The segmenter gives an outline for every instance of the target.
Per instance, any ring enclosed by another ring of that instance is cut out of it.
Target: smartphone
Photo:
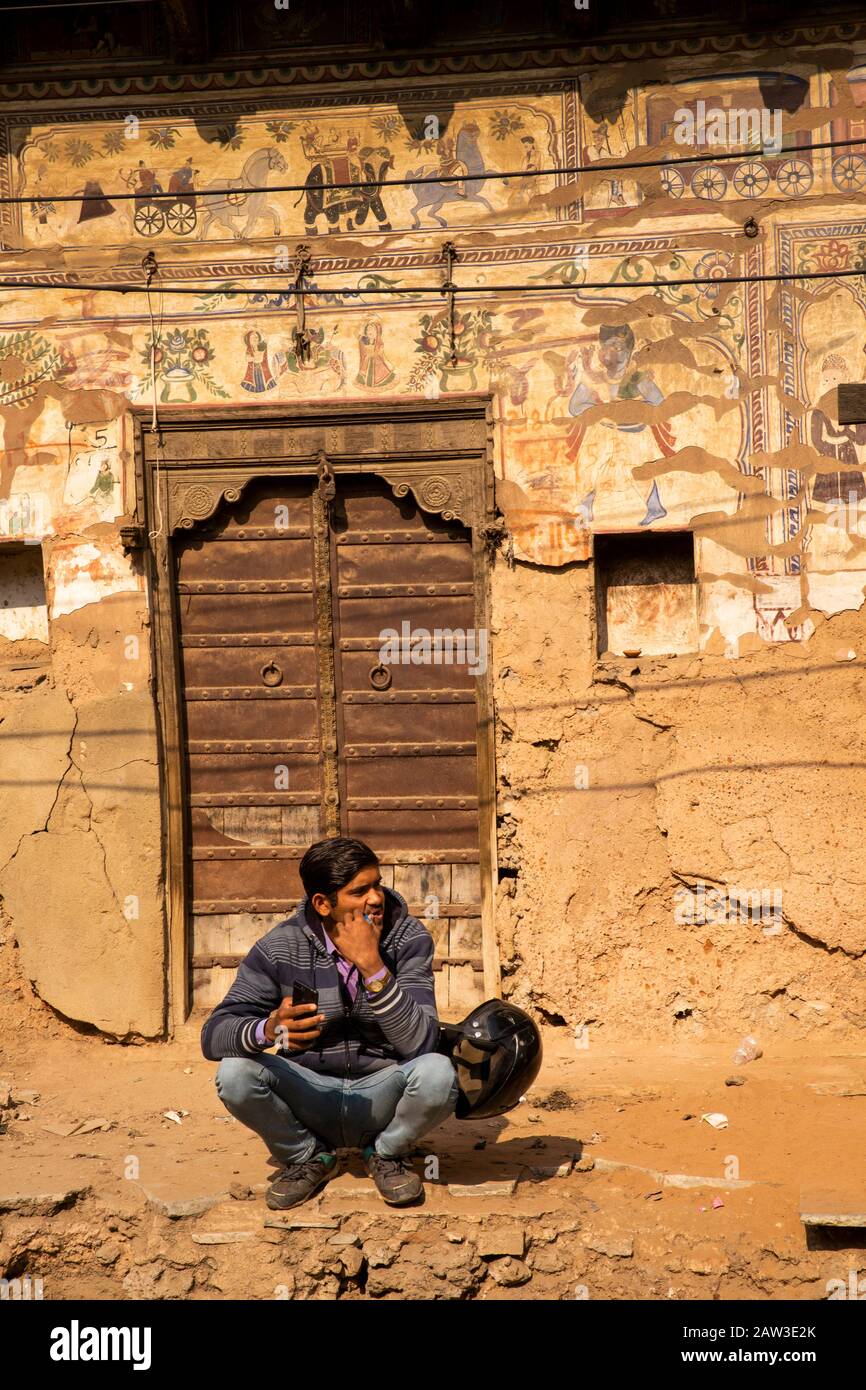
[[[311,1003],[317,1005],[319,992],[296,980],[293,985],[292,1004],[294,1006]]]

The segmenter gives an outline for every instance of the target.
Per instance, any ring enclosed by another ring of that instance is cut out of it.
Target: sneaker
[[[340,1165],[336,1154],[318,1152],[306,1160],[285,1165],[273,1180],[266,1194],[266,1205],[273,1210],[283,1210],[291,1208],[305,1201],[329,1181],[338,1175]]]
[[[381,1156],[373,1148],[368,1146],[362,1151],[367,1172],[373,1179],[380,1194],[386,1202],[392,1205],[404,1205],[414,1201],[423,1194],[423,1183],[406,1160],[398,1156]]]

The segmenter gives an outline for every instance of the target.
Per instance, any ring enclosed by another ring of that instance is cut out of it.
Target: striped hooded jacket
[[[309,1048],[282,1055],[321,1074],[343,1077],[358,1077],[436,1050],[440,1034],[432,968],[434,942],[427,928],[409,913],[402,895],[386,887],[384,919],[378,951],[392,974],[385,989],[371,997],[360,987],[354,1002],[343,992],[335,958],[328,953],[319,919],[306,897],[294,913],[255,943],[242,962],[230,990],[204,1023],[200,1039],[204,1056],[212,1062],[227,1057],[255,1057],[273,1045],[259,1046],[255,1040],[256,1025],[273,1011],[287,995],[290,999],[295,980],[318,990],[318,1011],[326,1017],[320,1034]]]

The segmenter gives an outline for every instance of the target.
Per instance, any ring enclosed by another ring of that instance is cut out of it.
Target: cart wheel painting
[[[691,187],[696,196],[712,200],[719,200],[724,194],[727,187],[727,177],[723,169],[716,165],[708,165],[699,169],[694,175],[691,181]]]
[[[685,184],[683,178],[678,169],[663,169],[661,173],[661,183],[663,191],[669,196],[678,198],[683,195]]]
[[[760,197],[768,188],[770,180],[769,174],[764,164],[758,161],[747,161],[742,164],[738,165],[733,175],[732,181],[735,190],[741,197],[752,198]]]
[[[849,192],[862,190],[866,185],[866,159],[860,154],[848,153],[835,160],[832,169],[832,176],[833,182],[838,189]]]
[[[179,201],[171,205],[166,211],[166,222],[170,231],[177,235],[189,235],[196,226],[196,214],[194,210],[188,203]]]
[[[796,159],[790,159],[779,166],[776,176],[776,181],[780,192],[788,196],[806,193],[811,187],[813,180],[813,171],[810,164],[804,160]]]
[[[134,228],[141,235],[147,237],[156,235],[164,229],[164,219],[162,211],[156,203],[144,203],[137,207],[134,216]]]

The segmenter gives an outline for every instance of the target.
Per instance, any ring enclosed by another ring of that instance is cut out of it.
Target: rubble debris
[[[77,1136],[84,1136],[92,1133],[110,1130],[114,1122],[100,1117],[99,1117],[83,1121],[76,1125],[71,1134]]]
[[[580,1103],[574,1099],[563,1089],[555,1089],[545,1097],[538,1097],[533,1102],[536,1108],[554,1111],[559,1111],[578,1107]]]
[[[523,1257],[525,1249],[525,1232],[522,1225],[510,1225],[496,1229],[482,1231],[475,1242],[478,1255],[485,1259],[508,1256]]]
[[[39,1192],[32,1193],[22,1192],[0,1192],[0,1212],[15,1212],[22,1215],[35,1216],[52,1215],[61,1210],[70,1207],[92,1190],[89,1185],[61,1189],[51,1193]]]
[[[509,1257],[504,1259],[493,1261],[489,1266],[489,1271],[494,1280],[499,1284],[505,1286],[519,1286],[529,1281],[533,1274],[522,1260]]]
[[[191,1237],[194,1243],[202,1245],[213,1245],[232,1244],[254,1239],[257,1233],[253,1231],[238,1230],[240,1231],[209,1232],[194,1232]]]
[[[197,1216],[202,1214],[218,1203],[228,1199],[228,1192],[222,1192],[186,1198],[168,1198],[144,1188],[148,1204],[154,1209],[173,1220]]]
[[[569,1175],[572,1169],[573,1159],[569,1158],[557,1164],[529,1165],[529,1171],[532,1181],[538,1181],[560,1177],[565,1177]]]
[[[336,1231],[339,1227],[339,1221],[324,1219],[318,1221],[300,1218],[284,1218],[277,1216],[269,1216],[264,1219],[264,1226],[268,1228],[290,1230],[303,1230],[307,1229],[330,1230]]]
[[[496,1180],[473,1184],[448,1184],[448,1195],[458,1197],[493,1196],[512,1196],[517,1182],[516,1178],[506,1180]]]

